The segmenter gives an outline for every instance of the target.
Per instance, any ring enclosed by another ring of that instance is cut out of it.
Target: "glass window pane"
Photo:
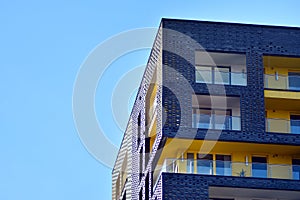
[[[231,77],[230,75],[231,80],[229,81],[231,81],[231,85],[240,85],[244,86],[247,85],[247,74],[242,72],[231,72]]]
[[[201,83],[212,83],[212,67],[201,66],[197,66],[196,69],[196,82]]]
[[[294,90],[300,90],[300,73],[298,72],[290,72],[288,73],[289,89]]]
[[[230,130],[231,128],[231,123],[230,119],[231,111],[229,110],[214,110],[214,127],[215,129]]]
[[[231,164],[231,156],[229,155],[216,155],[216,174],[219,175],[231,176],[232,175]]]
[[[187,153],[187,172],[189,173],[193,173],[194,169],[194,154],[192,153]]]
[[[300,134],[300,115],[290,115],[290,119],[291,133],[293,133]]]
[[[212,128],[211,123],[211,118],[212,110],[208,109],[199,109],[200,113],[200,117],[198,126],[199,128],[208,129]]]
[[[222,84],[229,85],[230,83],[230,68],[226,67],[216,67],[214,71],[214,83],[217,84]]]
[[[296,180],[300,180],[300,159],[294,159],[292,160],[293,168],[293,179]]]
[[[232,130],[232,117],[231,115],[232,111],[228,109],[226,110],[219,109],[215,110],[213,110],[205,108],[193,108],[193,126],[194,128],[211,129]],[[236,128],[235,130],[240,130]]]
[[[202,174],[209,174],[209,175],[213,174],[213,155],[209,154],[205,155],[201,154],[197,154],[197,173]]]
[[[257,177],[266,178],[267,176],[267,161],[266,157],[252,157],[252,175],[253,177]]]

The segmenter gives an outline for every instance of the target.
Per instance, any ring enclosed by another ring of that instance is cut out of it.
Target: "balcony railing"
[[[247,84],[247,74],[242,72],[227,72],[207,70],[201,70],[197,69],[196,74],[196,82],[199,83],[213,84],[232,85],[237,85],[246,86]]]
[[[300,134],[300,120],[293,120],[281,119],[277,119],[267,118],[266,121],[266,131],[269,132],[283,133]]]
[[[265,88],[272,89],[291,90],[295,91],[300,91],[300,76],[286,75],[275,75],[265,74],[264,76]]]
[[[259,163],[248,163],[225,161],[197,160],[187,159],[166,159],[162,167],[161,172],[180,173],[186,173],[208,175],[235,176],[242,177],[268,178],[286,179],[295,180],[300,180],[300,165],[287,165],[283,164],[281,165],[277,164]]]
[[[193,114],[193,128],[209,129],[228,130],[241,130],[241,120],[239,116],[216,115],[199,114]]]

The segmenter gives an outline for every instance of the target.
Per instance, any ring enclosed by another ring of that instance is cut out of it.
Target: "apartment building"
[[[155,199],[252,200],[300,200],[300,27],[288,27],[172,19],[162,19],[133,108],[112,173],[112,200],[135,199]]]

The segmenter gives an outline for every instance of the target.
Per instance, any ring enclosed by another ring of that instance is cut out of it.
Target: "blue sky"
[[[92,157],[83,146],[77,133],[73,119],[72,106],[73,87],[78,72],[83,61],[96,46],[108,38],[121,32],[135,28],[152,27],[157,27],[162,17],[264,24],[291,26],[300,26],[300,16],[299,12],[300,0],[280,0],[224,1],[218,0],[204,1],[200,0],[180,1],[169,0],[161,1],[93,1],[65,0],[39,1],[1,0],[0,5],[0,88],[1,93],[0,104],[0,199],[37,200],[41,199],[46,200],[86,199],[90,200],[111,199],[111,168],[105,166]],[[114,62],[97,89],[96,100],[96,115],[105,125],[104,129],[112,143],[119,146],[122,136],[122,131],[113,119],[111,108],[105,103],[110,103],[113,87],[122,75],[135,67],[146,63],[149,51],[140,51],[126,55]],[[140,76],[135,79],[140,80]]]

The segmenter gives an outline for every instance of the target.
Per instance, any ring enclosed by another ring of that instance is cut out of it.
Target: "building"
[[[266,200],[270,199],[291,200],[300,199],[300,28],[292,27],[271,26],[172,19],[162,19],[124,136],[112,174],[112,194],[114,199],[187,199]]]

